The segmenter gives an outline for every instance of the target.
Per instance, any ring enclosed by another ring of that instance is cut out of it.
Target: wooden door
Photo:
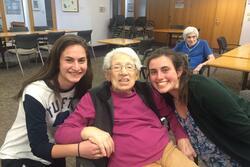
[[[189,12],[190,13],[189,15],[188,26],[193,26],[200,30],[199,33],[200,38],[203,39],[207,40],[210,44],[210,42],[212,39],[213,30],[215,14],[216,10],[216,5],[218,0],[192,0],[191,6]]]
[[[217,42],[216,39],[220,36],[225,36],[228,42],[229,43],[233,43],[238,44],[239,42],[241,30],[243,19],[245,8],[246,0],[218,0],[216,9],[216,13],[214,23],[212,38],[211,44],[213,48],[218,48]]]
[[[154,23],[154,25],[155,29],[162,28],[167,28],[169,23],[169,4],[170,0],[147,0],[147,4],[146,15],[148,20],[152,20]],[[158,42],[166,43],[167,39],[167,38],[166,34],[162,33],[154,33],[155,40]]]
[[[170,0],[170,4],[169,21],[169,25],[188,25],[189,20],[190,16],[191,4],[192,0],[185,0],[181,1],[183,6],[181,8],[178,4],[178,1],[174,0]]]

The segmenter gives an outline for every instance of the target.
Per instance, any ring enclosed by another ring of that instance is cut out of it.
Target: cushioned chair
[[[34,33],[35,34],[17,35],[16,35],[14,39],[15,39],[15,48],[13,49],[9,49],[8,48],[7,53],[14,54],[16,55],[22,75],[24,75],[24,73],[20,59],[20,56],[28,56],[33,54],[37,54],[40,58],[43,65],[44,65],[44,62],[39,49],[38,43],[38,39],[39,35]],[[8,68],[8,63],[6,60],[7,66]]]
[[[95,60],[96,58],[94,50],[92,43],[92,37],[91,39],[92,30],[86,30],[84,31],[78,31],[77,34],[78,36],[82,37],[89,46],[90,47],[91,47],[92,54]]]
[[[63,31],[61,32],[49,32],[47,36],[47,44],[45,45],[40,46],[40,49],[43,50],[50,52],[51,49],[56,40],[58,39],[66,33]]]

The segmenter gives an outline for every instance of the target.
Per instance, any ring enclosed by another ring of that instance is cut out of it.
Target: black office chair
[[[44,64],[44,62],[39,49],[38,43],[38,39],[39,35],[35,33],[34,34],[18,35],[16,35],[14,39],[15,39],[15,48],[13,49],[9,49],[8,48],[7,53],[14,54],[16,55],[22,75],[24,75],[24,73],[20,59],[20,56],[28,56],[33,54],[37,54],[40,58],[43,66]],[[6,61],[7,69],[8,67],[8,61]]]
[[[92,43],[92,37],[91,39],[92,30],[86,30],[84,31],[78,31],[77,34],[78,36],[82,37],[89,46],[90,48],[91,46],[92,53],[95,60],[96,58],[94,50]]]
[[[111,30],[113,39],[114,38],[119,37],[123,37],[123,39],[125,35],[124,34],[125,17],[122,15],[118,15],[114,16],[114,17],[112,21],[113,21],[112,29]]]
[[[135,19],[134,17],[126,17],[125,19],[125,23],[124,28],[125,38],[133,38],[134,36]]]
[[[58,39],[66,33],[63,31],[61,32],[49,32],[47,36],[47,44],[45,45],[40,46],[39,48],[42,50],[44,50],[50,52],[50,51],[53,46],[53,45],[57,39]]]
[[[144,39],[145,33],[145,29],[147,22],[147,18],[143,16],[139,17],[135,20],[135,33],[136,37],[143,37]]]
[[[153,39],[143,39],[145,40],[141,40],[141,42],[139,44],[138,52],[141,56],[142,54],[142,58],[141,61],[143,65],[146,58],[147,58],[154,49],[153,46]]]
[[[217,42],[219,47],[219,54],[222,54],[234,48],[235,47],[240,46],[237,44],[228,44],[226,38],[223,36],[221,36],[217,38]],[[227,47],[229,46],[235,46],[233,47]]]

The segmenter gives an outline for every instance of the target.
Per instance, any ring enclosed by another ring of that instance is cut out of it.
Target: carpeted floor
[[[8,70],[4,69],[0,69],[0,116],[1,114],[0,121],[0,147],[4,140],[6,133],[12,124],[15,118],[16,114],[17,106],[17,102],[11,98],[18,92],[18,91],[24,79],[28,78],[30,76],[38,70],[41,66],[41,64],[31,63],[27,62],[23,64],[24,68],[25,76],[23,77],[18,66],[13,67]],[[211,76],[221,81],[225,84],[232,89],[237,92],[240,90],[241,86],[240,82],[241,80],[241,72],[238,72],[229,70],[217,69],[215,73],[213,73],[214,69],[211,69],[212,73]],[[95,86],[105,79],[102,72],[102,62],[103,58],[101,57],[109,50],[105,46],[100,49],[96,49],[97,60],[92,59],[92,63],[94,74],[94,79],[93,86]],[[71,157],[68,164],[69,167],[74,166],[74,161]]]

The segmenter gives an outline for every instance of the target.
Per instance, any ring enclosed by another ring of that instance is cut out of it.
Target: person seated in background
[[[189,67],[193,72],[195,74],[199,73],[202,74],[204,68],[201,68],[206,65],[208,61],[215,59],[214,55],[207,42],[207,41],[200,39],[198,39],[199,35],[197,28],[189,26],[190,27],[185,28],[183,32],[183,35],[184,41],[177,43],[173,50],[177,52],[182,52],[187,54],[189,62]]]
[[[11,128],[8,132],[0,151],[1,167],[43,167],[47,166],[52,167],[65,167],[65,156],[77,156],[77,144],[67,145],[57,145],[54,141],[54,132],[58,125],[62,123],[72,110],[72,100],[81,98],[84,93],[92,86],[92,80],[93,78],[90,59],[87,48],[89,48],[82,38],[75,35],[65,35],[57,40],[53,46],[47,61],[40,71],[29,79],[24,82],[17,96],[19,103],[16,119]],[[95,149],[94,146],[85,151],[90,151]],[[89,142],[83,141],[82,146]]]
[[[124,47],[115,49],[106,54],[104,58],[103,69],[105,73],[106,81],[98,87],[92,89],[82,97],[75,110],[56,131],[55,136],[56,142],[60,144],[74,143],[78,143],[82,141],[90,141],[98,146],[99,150],[95,152],[95,157],[102,158],[92,162],[99,167],[106,166],[113,167],[154,166],[156,165],[166,167],[178,167],[183,166],[188,167],[197,165],[174,146],[169,137],[168,129],[161,123],[160,119],[164,117],[168,120],[171,128],[177,140],[177,144],[182,151],[191,158],[196,155],[181,126],[178,122],[174,113],[157,91],[153,91],[148,83],[137,81],[141,66],[140,59],[133,49]],[[78,147],[82,150],[82,142]],[[78,156],[83,156],[81,151]]]
[[[204,162],[207,167],[250,167],[250,103],[240,97],[216,80],[200,75],[191,75],[188,68],[188,63],[183,53],[177,53],[165,48],[160,48],[151,54],[147,61],[148,76],[150,81],[154,88],[162,94],[170,105],[171,101],[180,122],[186,131],[195,150],[200,160]]]

